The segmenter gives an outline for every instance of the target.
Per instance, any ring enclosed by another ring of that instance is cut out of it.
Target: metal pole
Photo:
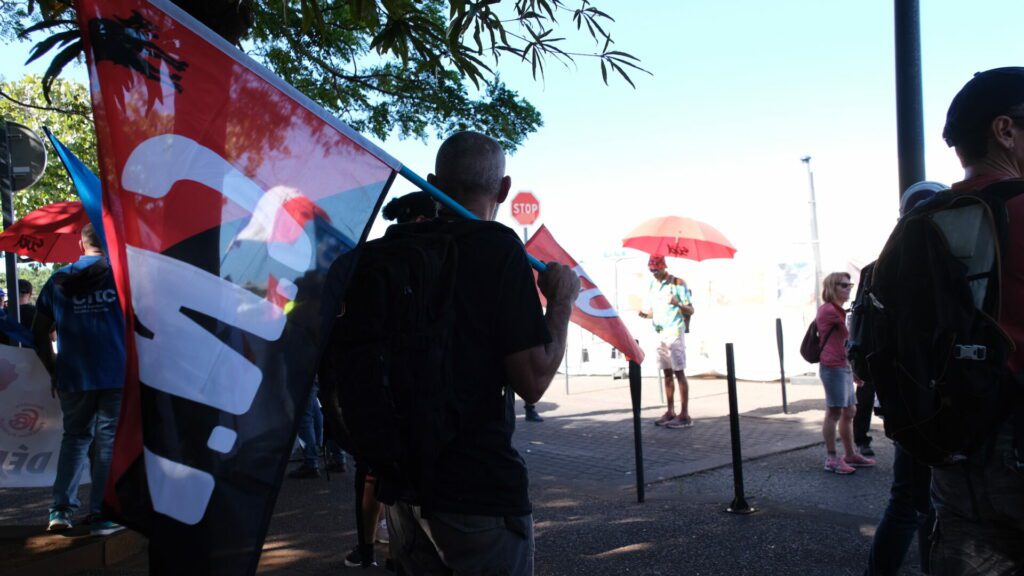
[[[749,514],[757,511],[746,502],[744,494],[742,462],[736,382],[733,347],[733,343],[726,343],[727,367],[727,379],[730,415],[729,414],[732,451],[732,462],[734,478],[734,500],[726,512],[741,514]]]
[[[786,380],[784,364],[784,356],[783,333],[782,322],[780,318],[776,318],[776,322],[775,324],[776,330],[777,344],[780,368],[782,399],[782,405],[784,413],[788,414],[787,392],[786,387]]]
[[[821,307],[821,300],[820,289],[822,278],[822,270],[820,248],[817,219],[816,200],[813,173],[811,166],[811,156],[805,156],[800,159],[806,166],[809,180],[810,196],[811,226],[811,242],[813,251],[815,270],[815,294],[817,307]]]
[[[13,197],[13,176],[6,120],[0,119],[0,208],[4,230],[8,229],[14,222]],[[7,288],[9,310],[13,310],[13,318],[15,322],[20,322],[20,310],[18,290],[18,280],[15,253],[9,251],[5,253]],[[9,304],[13,302],[13,307]]]
[[[645,499],[645,489],[641,424],[640,416],[641,406],[641,367],[637,362],[629,361],[629,372],[630,388],[633,416],[637,498],[638,503],[643,503]]]
[[[657,370],[658,383],[659,397],[662,404],[664,404],[666,401],[664,389],[664,383],[662,374],[663,372],[659,367]]]
[[[922,89],[921,81],[922,73],[920,42],[920,17],[918,0],[894,0],[895,59],[897,114],[897,141],[899,172],[899,184],[898,197],[912,184],[925,179]]]
[[[568,335],[569,331],[567,328],[566,333],[566,349],[563,355],[564,359],[565,375],[565,393],[567,397],[570,394],[569,379],[568,346]]]

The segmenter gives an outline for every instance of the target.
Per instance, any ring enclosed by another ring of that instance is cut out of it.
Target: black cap
[[[943,137],[949,146],[956,146],[962,143],[965,137],[985,128],[994,118],[1005,113],[1013,106],[1024,103],[1024,67],[1004,67],[977,73],[955,96],[948,109],[946,122],[943,132]]]

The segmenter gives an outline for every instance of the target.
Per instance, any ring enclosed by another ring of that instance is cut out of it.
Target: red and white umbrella
[[[691,218],[675,216],[664,216],[645,221],[629,233],[623,240],[623,246],[640,250],[654,256],[685,258],[698,261],[719,258],[732,258],[737,250],[722,233],[712,226]]]
[[[0,234],[0,250],[12,252],[28,257],[39,262],[50,262],[69,263],[75,261],[83,254],[79,244],[81,230],[89,221],[80,201],[69,201],[55,203],[43,206],[27,214],[14,223]]]

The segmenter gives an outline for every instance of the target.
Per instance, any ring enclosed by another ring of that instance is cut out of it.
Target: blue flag
[[[0,310],[0,335],[5,336],[10,343],[19,343],[24,346],[30,348],[34,348],[34,340],[32,334],[21,324],[9,316],[4,311]]]
[[[88,217],[96,231],[105,254],[107,251],[107,244],[103,227],[102,212],[102,190],[99,178],[72,152],[61,143],[48,127],[44,127],[45,132],[67,171],[74,185]]]

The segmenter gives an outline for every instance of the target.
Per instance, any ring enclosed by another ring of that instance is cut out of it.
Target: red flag
[[[104,227],[128,329],[126,384],[106,502],[116,517],[150,536],[151,573],[254,573],[296,429],[296,416],[306,408],[324,336],[344,291],[352,248],[364,239],[399,164],[166,0],[78,0],[77,11],[89,67],[104,196]]]
[[[529,254],[542,261],[556,261],[571,266],[577,273],[581,281],[581,290],[574,305],[571,320],[613,346],[634,362],[642,363],[644,354],[622,321],[617,312],[585,272],[576,262],[555,240],[543,224],[527,243],[526,248]]]

